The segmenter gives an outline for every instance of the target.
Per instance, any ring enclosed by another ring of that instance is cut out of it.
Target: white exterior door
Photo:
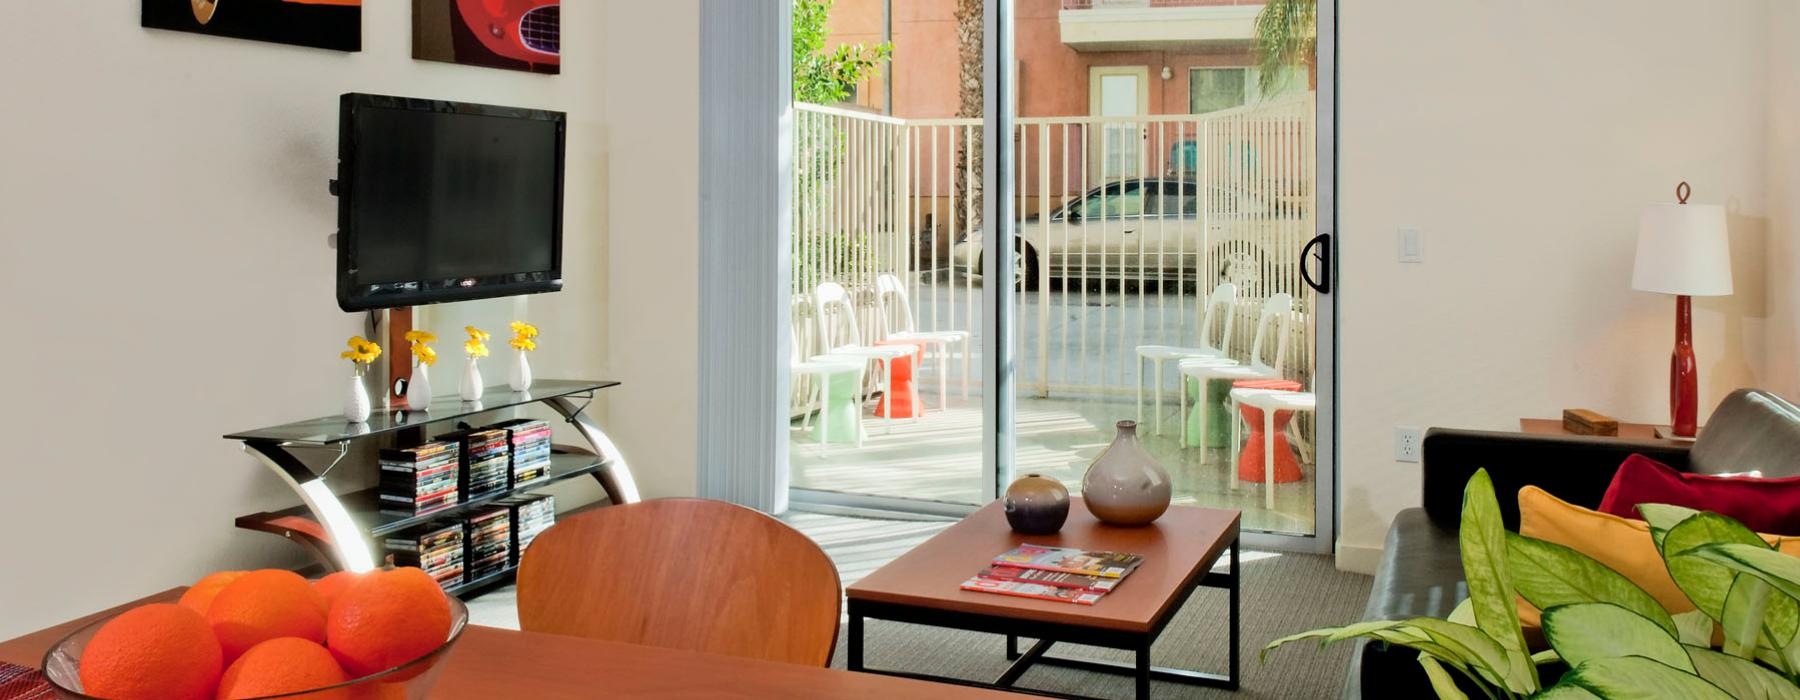
[[[1146,174],[1142,144],[1144,128],[1141,118],[1148,113],[1148,93],[1149,71],[1147,66],[1111,66],[1090,68],[1090,116],[1102,118],[1096,125],[1089,145],[1092,176],[1100,183],[1125,177],[1141,177]]]

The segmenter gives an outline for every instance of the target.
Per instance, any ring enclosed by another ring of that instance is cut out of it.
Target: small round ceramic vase
[[[1152,523],[1167,510],[1171,499],[1171,486],[1168,474],[1142,447],[1137,438],[1135,421],[1126,420],[1117,422],[1117,434],[1114,440],[1089,467],[1082,481],[1083,502],[1095,517],[1105,523],[1121,526],[1142,526]]]
[[[1040,535],[1058,532],[1066,520],[1070,504],[1070,493],[1059,481],[1036,474],[1028,474],[1013,481],[1006,491],[1003,502],[1006,519],[1012,529],[1023,534]]]

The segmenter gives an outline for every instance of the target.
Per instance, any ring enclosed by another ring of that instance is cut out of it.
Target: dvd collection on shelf
[[[550,475],[548,469],[551,453],[551,429],[548,421],[531,419],[516,419],[495,424],[492,428],[507,431],[511,457],[511,478],[513,488],[529,485]]]
[[[417,526],[389,536],[383,546],[392,556],[394,565],[421,568],[444,588],[463,583],[465,571],[465,526],[462,522],[438,521]]]
[[[379,514],[395,520],[426,516],[547,480],[551,475],[551,426],[544,420],[517,419],[478,428],[467,428],[440,435],[433,441],[413,447],[379,451],[380,477],[376,491]],[[556,522],[553,496],[526,494],[497,499],[467,512],[448,514],[388,535],[381,544],[396,566],[419,567],[447,589],[516,568],[520,555],[538,535]]]
[[[500,501],[500,505],[506,508],[511,515],[512,537],[512,562],[515,567],[520,557],[536,537],[555,523],[556,513],[554,497],[550,495],[526,495]]]
[[[459,502],[460,450],[455,442],[436,441],[408,448],[381,450],[379,454],[380,473],[378,490],[379,512],[385,515],[412,517],[454,506]]]
[[[467,513],[431,521],[388,536],[382,544],[396,566],[420,567],[446,589],[485,578],[517,567],[520,556],[536,537],[555,523],[554,496],[528,494],[499,500],[492,505]]]
[[[439,436],[440,441],[454,442],[459,446],[461,454],[461,472],[459,476],[459,485],[464,501],[471,501],[510,489],[510,454],[507,430],[494,428],[460,430]]]
[[[480,509],[467,515],[463,521],[466,552],[464,559],[466,563],[467,579],[471,581],[504,571],[511,566],[511,511],[503,506],[493,506]]]

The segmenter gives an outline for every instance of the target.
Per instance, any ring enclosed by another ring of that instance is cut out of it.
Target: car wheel
[[[1025,242],[1015,240],[1015,252],[1012,277],[1015,288],[1021,291],[1035,291],[1040,283],[1040,262],[1034,248]]]

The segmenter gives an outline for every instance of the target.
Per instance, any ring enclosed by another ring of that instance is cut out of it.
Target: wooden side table
[[[1655,443],[1672,446],[1691,445],[1692,440],[1679,440],[1659,438],[1655,432],[1658,426],[1651,424],[1619,422],[1618,436],[1602,436],[1582,435],[1582,437],[1606,438]],[[1521,432],[1532,434],[1561,435],[1579,435],[1565,430],[1561,419],[1553,419],[1521,418],[1520,423]]]

